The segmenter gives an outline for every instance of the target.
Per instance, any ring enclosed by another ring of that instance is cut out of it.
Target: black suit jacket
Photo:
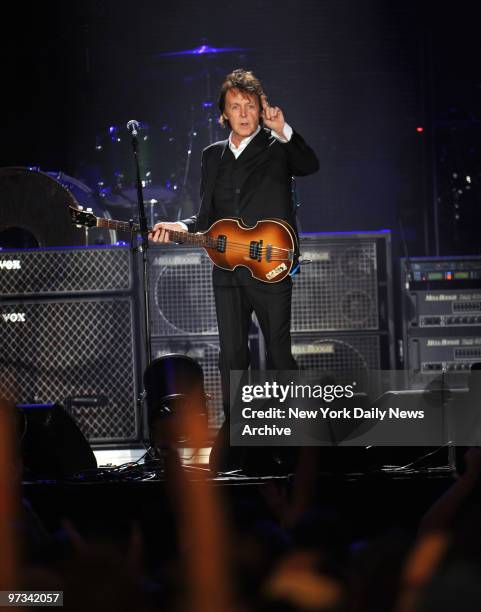
[[[292,200],[291,177],[308,175],[317,171],[320,166],[315,153],[295,131],[289,143],[282,143],[271,135],[270,130],[261,129],[235,162],[233,205],[231,217],[240,217],[247,226],[253,226],[258,221],[269,218],[279,218],[288,222],[296,230],[296,212]],[[200,193],[201,203],[198,214],[182,221],[187,224],[189,232],[205,231],[219,218],[214,206],[214,192],[218,170],[222,157],[228,150],[228,140],[213,143],[202,152],[202,173]],[[213,274],[214,285],[241,285],[262,283],[252,278],[248,269],[239,266],[233,273],[214,267]]]
[[[232,210],[232,217],[239,217],[248,225],[254,225],[257,221],[268,218],[281,218],[295,227],[295,211],[292,203],[291,184],[291,177],[308,175],[318,171],[319,165],[315,152],[308,146],[300,135],[294,132],[289,143],[281,143],[266,129],[261,129],[237,160],[241,165],[238,177],[239,198],[236,210]],[[197,214],[183,221],[188,226],[189,232],[204,231],[217,219],[214,208],[213,197],[217,173],[222,156],[228,148],[228,139],[211,144],[202,153],[202,173],[200,193],[201,203]]]

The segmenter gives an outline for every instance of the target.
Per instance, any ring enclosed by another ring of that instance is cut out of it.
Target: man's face
[[[258,98],[254,95],[234,88],[227,91],[225,98],[225,102],[224,117],[228,119],[231,128],[233,133],[233,138],[239,142],[254,133],[259,124],[260,118],[260,108]]]

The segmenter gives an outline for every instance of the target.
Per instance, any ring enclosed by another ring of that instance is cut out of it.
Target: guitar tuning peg
[[[83,211],[83,207],[84,206],[80,205],[78,206],[78,210]]]
[[[87,209],[86,207],[86,212],[92,213],[93,211],[94,210],[90,207],[88,207]]]

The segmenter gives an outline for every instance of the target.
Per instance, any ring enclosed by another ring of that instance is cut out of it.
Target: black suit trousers
[[[270,370],[294,370],[298,367],[292,356],[290,331],[291,311],[292,279],[288,278],[279,283],[269,284],[257,282],[241,286],[214,286],[214,290],[220,343],[219,367],[221,376],[224,412],[227,418],[230,413],[230,370],[248,370],[250,359],[248,338],[252,314],[254,311],[259,322],[266,343],[266,368]]]

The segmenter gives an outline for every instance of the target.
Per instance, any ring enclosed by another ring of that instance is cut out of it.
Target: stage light
[[[155,359],[146,369],[143,376],[151,447],[155,452],[167,448],[174,448],[188,441],[192,441],[191,436],[201,433],[201,437],[207,438],[207,406],[208,396],[204,389],[204,376],[202,368],[198,362],[188,356],[180,354],[168,354]]]
[[[416,129],[416,130],[418,133],[422,133],[424,130],[425,129],[421,126],[417,126]]]

